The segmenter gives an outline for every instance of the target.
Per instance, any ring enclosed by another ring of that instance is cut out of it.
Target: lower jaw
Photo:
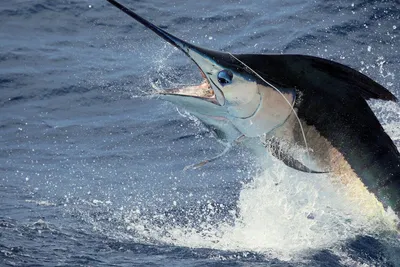
[[[201,84],[197,85],[189,86],[181,88],[176,88],[163,90],[157,93],[160,94],[165,94],[176,95],[189,96],[202,98],[209,99],[215,98],[215,96],[214,92],[210,86],[210,85],[205,79]]]

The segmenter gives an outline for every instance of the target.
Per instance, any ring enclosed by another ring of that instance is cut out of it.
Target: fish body
[[[388,90],[365,75],[351,68],[336,62],[312,56],[298,55],[237,54],[215,51],[193,45],[180,39],[161,29],[114,0],[106,0],[185,53],[199,68],[204,78],[203,83],[198,86],[190,86],[185,88],[164,90],[158,93],[160,97],[184,107],[206,124],[216,129],[230,141],[243,136],[274,149],[272,155],[280,159],[287,165],[300,171],[314,173],[331,173],[333,177],[340,177],[338,181],[352,189],[351,194],[355,199],[362,195],[378,200],[381,207],[393,209],[399,216],[400,212],[400,154],[369,106],[366,99],[378,99],[388,101],[397,101],[396,97]]]

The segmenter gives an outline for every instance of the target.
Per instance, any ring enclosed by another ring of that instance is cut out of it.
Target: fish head
[[[107,0],[117,7],[187,55],[198,67],[204,79],[200,85],[162,90],[156,92],[160,97],[183,107],[201,119],[210,122],[216,119],[228,121],[244,135],[252,137],[267,133],[284,123],[293,109],[292,105],[295,99],[295,89],[278,89],[271,84],[246,64],[240,61],[237,56],[229,53],[211,50],[197,46],[178,38],[153,24],[126,7],[113,0]]]
[[[185,108],[196,116],[203,115],[210,117],[217,116],[229,121],[238,129],[240,133],[248,137],[255,137],[271,131],[284,123],[293,110],[293,105],[296,97],[296,93],[294,89],[277,88],[257,73],[254,72],[252,68],[243,62],[235,55],[206,49],[189,44],[179,39],[174,39],[174,44],[184,52],[198,67],[204,80],[198,85],[193,85],[185,87],[162,90],[156,93],[165,99]]]

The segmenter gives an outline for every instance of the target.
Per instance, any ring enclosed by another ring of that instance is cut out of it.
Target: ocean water
[[[148,95],[153,89],[200,82],[201,78],[194,64],[181,53],[105,1],[97,0],[15,0],[0,2],[0,266],[400,266],[400,242],[387,223],[391,214],[380,214],[373,217],[364,216],[343,197],[343,188],[332,187],[327,177],[300,174],[283,166],[278,162],[262,162],[243,146],[235,146],[223,157],[198,169],[182,171],[186,166],[213,157],[225,148],[206,127],[183,110]],[[361,71],[385,86],[400,98],[400,1],[317,1],[296,0],[246,1],[120,0],[144,17],[177,36],[204,47],[236,53],[299,53],[319,56],[341,62]],[[400,106],[394,102],[370,101],[371,106],[394,141],[400,147]]]

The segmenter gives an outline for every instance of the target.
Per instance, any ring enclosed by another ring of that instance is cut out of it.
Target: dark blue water
[[[195,66],[181,53],[104,1],[45,0],[41,1],[16,0],[0,2],[0,266],[400,266],[400,243],[393,233],[375,230],[381,228],[334,216],[318,227],[318,217],[314,220],[293,218],[273,223],[257,209],[280,194],[268,195],[263,183],[268,183],[260,173],[251,153],[242,147],[236,147],[221,159],[196,170],[182,171],[184,167],[215,155],[224,148],[203,125],[172,105],[144,95],[157,87],[167,87],[173,84],[192,84],[201,80]],[[307,1],[303,0],[257,1],[136,1],[124,0],[125,4],[164,29],[186,40],[209,48],[239,53],[296,53],[316,55],[344,63],[364,72],[400,97],[400,1]],[[397,104],[378,102],[370,103],[398,146],[400,138],[400,109]],[[309,177],[291,182],[311,183]],[[304,220],[310,231],[302,232]]]

